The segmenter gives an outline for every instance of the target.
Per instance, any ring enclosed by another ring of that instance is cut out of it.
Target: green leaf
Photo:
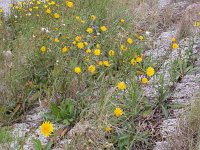
[[[49,141],[44,148],[44,150],[51,150],[52,145],[54,145],[52,144],[54,143]]]
[[[40,140],[34,140],[34,146],[35,150],[42,150],[42,145]]]

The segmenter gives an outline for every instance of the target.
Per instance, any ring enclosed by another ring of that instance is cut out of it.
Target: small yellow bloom
[[[142,61],[142,57],[138,56],[136,58],[136,62],[139,63],[143,62]]]
[[[57,37],[56,39],[55,37],[54,42],[59,43],[59,39]]]
[[[86,42],[83,43],[85,44],[83,45],[88,46],[88,43]]]
[[[75,17],[77,21],[78,20],[81,18],[78,16]]]
[[[127,41],[129,44],[132,44],[133,42],[134,41],[130,38],[128,38]]]
[[[80,74],[81,72],[81,68],[79,67],[75,67],[74,70],[75,73]]]
[[[92,15],[91,16],[91,20],[93,20],[93,22],[96,18],[96,16]]]
[[[105,129],[106,132],[111,132],[112,130],[113,129],[109,126],[108,125]]]
[[[114,56],[115,55],[115,51],[114,50],[110,50],[109,52],[109,56]]]
[[[75,41],[80,41],[81,39],[81,37],[80,36],[76,36],[75,39]]]
[[[92,50],[88,49],[87,48],[86,53],[90,54],[88,53],[91,53],[91,51]]]
[[[103,62],[102,61],[98,61],[98,65],[101,66],[103,65]]]
[[[59,19],[60,17],[61,16],[57,13],[54,13],[54,17],[55,19]]]
[[[83,49],[84,47],[84,43],[83,42],[79,42],[77,45],[77,46],[79,49]]]
[[[134,59],[135,58],[131,59],[131,64],[134,65],[136,64],[136,60]]]
[[[103,61],[104,66],[109,67],[110,65],[109,61]]]
[[[50,14],[51,12],[50,8],[49,7],[46,11],[47,14]]]
[[[176,39],[173,37],[171,40],[172,43],[176,42]]]
[[[121,108],[117,107],[116,109],[115,107],[114,113],[116,117],[119,117],[123,115],[123,110]]]
[[[66,1],[66,3],[67,7],[72,8],[74,5],[74,3],[70,1]]]
[[[100,47],[100,44],[96,44],[96,48],[99,49],[100,49],[101,45]]]
[[[141,81],[142,81],[142,84],[147,84],[148,80],[146,77],[143,77]]]
[[[83,20],[79,21],[83,24],[85,23],[85,20]]]
[[[146,74],[150,77],[154,75],[155,71],[153,67],[148,67],[146,71]]]
[[[139,40],[143,41],[142,40],[145,38],[143,36],[139,36]]]
[[[107,29],[107,27],[105,26],[101,26],[100,30],[101,28],[101,31],[105,32]]]
[[[45,123],[44,121],[40,127],[40,130],[42,134],[46,137],[47,137],[53,132],[54,128],[52,123],[48,121],[45,121]]]
[[[92,28],[87,28],[86,33],[87,31],[90,35],[93,31],[93,29]]]
[[[62,53],[64,53],[68,52],[69,49],[65,46],[62,48]]]
[[[88,71],[93,74],[96,70],[96,67],[94,65],[90,65],[88,68]]]
[[[200,26],[200,22],[199,21],[195,21],[194,24],[195,28],[196,27]]]
[[[119,82],[117,86],[119,90],[125,90],[126,89],[126,85],[125,82]]]
[[[122,51],[126,51],[127,49],[127,47],[126,46],[122,44],[121,46],[120,44],[120,48]]]
[[[42,46],[40,50],[43,52],[46,52],[46,47],[44,46]]]
[[[177,43],[173,43],[172,46],[173,49],[175,49],[179,48],[179,45]]]
[[[99,56],[101,53],[100,49],[95,49],[94,51],[94,55],[97,56]]]
[[[125,23],[125,20],[123,19],[120,20],[121,23]]]

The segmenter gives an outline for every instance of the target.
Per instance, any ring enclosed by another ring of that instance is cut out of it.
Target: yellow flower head
[[[66,3],[67,7],[72,8],[74,5],[74,3],[70,1],[66,1]]]
[[[56,38],[53,40],[57,43],[59,43],[59,39],[57,38]]]
[[[111,132],[112,130],[113,129],[109,126],[108,125],[105,129],[106,132]]]
[[[199,21],[195,21],[194,24],[195,28],[196,27],[200,26],[200,22]]]
[[[99,56],[101,53],[100,49],[95,49],[94,51],[94,55],[97,56]]]
[[[146,74],[150,77],[154,75],[155,73],[155,71],[153,67],[148,67],[146,71]]]
[[[74,70],[75,73],[80,74],[81,72],[81,68],[79,67],[75,67]]]
[[[129,44],[132,44],[133,42],[134,41],[130,38],[128,38],[127,41]]]
[[[99,49],[101,47],[100,44],[96,44],[96,48]]]
[[[62,53],[64,53],[68,52],[69,49],[65,46],[62,48]]]
[[[119,82],[117,86],[119,90],[125,90],[126,89],[126,85],[125,82]]]
[[[91,53],[91,51],[92,50],[88,49],[87,48],[86,53],[90,54],[88,53]]]
[[[126,46],[122,44],[121,46],[120,44],[120,48],[122,51],[126,51],[127,49],[127,47]]]
[[[0,13],[4,12],[3,11],[3,10],[0,6]]]
[[[86,33],[87,31],[90,35],[93,31],[93,29],[92,28],[87,28]]]
[[[51,12],[50,8],[49,7],[46,11],[47,14],[50,14]]]
[[[46,47],[44,46],[42,46],[40,50],[43,52],[46,52]]]
[[[96,16],[92,15],[91,16],[91,20],[93,20],[93,22],[96,18]]]
[[[147,84],[148,80],[146,77],[143,77],[141,81],[143,85],[144,84]]]
[[[104,66],[109,67],[110,65],[109,61],[103,61]]]
[[[48,121],[45,121],[45,123],[44,121],[40,127],[40,130],[42,134],[46,137],[47,137],[53,132],[54,128],[52,123]]]
[[[123,110],[121,108],[117,107],[116,109],[115,107],[114,113],[116,117],[119,117],[123,115]]]
[[[121,23],[125,23],[125,20],[123,19],[120,20]]]
[[[142,40],[145,38],[143,36],[139,36],[139,40],[143,41]]]
[[[172,43],[176,42],[176,39],[173,37],[171,40]]]
[[[98,65],[101,66],[103,65],[103,62],[102,61],[98,61]]]
[[[79,42],[77,45],[77,46],[79,49],[83,49],[84,47],[84,43],[83,42]]]
[[[136,58],[136,62],[139,63],[143,62],[142,61],[142,57],[138,56]]]
[[[131,59],[131,64],[134,65],[136,64],[136,60],[134,59],[135,58]]]
[[[97,68],[93,65],[91,65],[88,67],[88,71],[93,74],[94,72],[95,74],[96,69]]]
[[[102,32],[104,32],[108,29],[107,28],[106,26],[101,26],[101,28],[100,28]]]
[[[54,17],[55,19],[59,19],[60,17],[61,16],[57,13],[54,13]]]
[[[110,50],[109,52],[109,56],[114,56],[115,55],[115,51],[114,50]]]
[[[173,49],[175,49],[179,48],[179,45],[177,43],[173,43],[172,46]]]

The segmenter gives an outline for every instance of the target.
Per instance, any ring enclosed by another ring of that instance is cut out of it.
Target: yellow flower
[[[70,1],[66,1],[66,3],[67,7],[72,8],[74,5],[74,3]]]
[[[0,13],[4,12],[3,11],[3,10],[0,6]]]
[[[114,50],[110,50],[109,52],[109,56],[114,56],[115,55],[115,51]]]
[[[150,77],[154,75],[155,71],[153,67],[148,67],[146,71],[146,74]]]
[[[146,77],[143,77],[141,81],[142,81],[142,84],[147,84],[148,80]]]
[[[109,61],[103,61],[104,66],[109,67],[110,65]]]
[[[92,50],[88,49],[87,48],[86,53],[91,53],[91,51]]]
[[[100,44],[96,44],[96,48],[99,49],[101,47]]]
[[[81,23],[84,24],[85,22],[85,20],[81,20]]]
[[[81,18],[78,16],[75,17],[77,21],[78,20]]]
[[[176,39],[173,37],[171,40],[172,43],[176,42]]]
[[[134,41],[130,38],[128,38],[127,41],[129,44],[132,44],[133,42]]]
[[[179,45],[177,43],[173,43],[172,46],[173,49],[175,49],[179,48]]]
[[[101,53],[100,49],[95,49],[94,51],[94,55],[97,56],[99,56]]]
[[[55,19],[59,19],[60,17],[61,16],[57,13],[54,13],[54,17]]]
[[[49,7],[46,11],[47,14],[50,14],[51,12],[50,8]]]
[[[116,117],[119,117],[123,115],[123,110],[121,108],[117,107],[116,109],[115,107],[114,113]]]
[[[46,137],[47,137],[53,132],[54,128],[52,123],[48,121],[45,121],[45,123],[44,121],[40,127],[40,130],[42,134]]]
[[[125,20],[123,19],[120,20],[121,23],[125,23]]]
[[[84,43],[80,42],[77,44],[77,46],[79,49],[83,49],[84,47]]]
[[[119,90],[125,90],[126,89],[126,85],[125,82],[119,82],[117,86]]]
[[[88,43],[86,42],[84,42],[85,46],[88,46]]]
[[[142,57],[138,56],[136,58],[136,62],[138,63],[142,62]]]
[[[46,47],[44,46],[42,46],[40,50],[43,52],[46,52]]]
[[[96,67],[94,65],[90,65],[88,68],[88,71],[93,74],[96,70]]]
[[[75,41],[80,41],[81,39],[81,37],[80,36],[76,36],[75,39]]]
[[[101,28],[101,31],[105,32],[107,30],[106,26],[101,26],[100,30]]]
[[[92,28],[87,28],[86,32],[87,31],[90,35],[93,31],[93,29]]]
[[[62,49],[62,52],[65,53],[69,50],[65,45]]]
[[[103,65],[103,62],[102,61],[98,61],[98,65],[101,66]]]
[[[142,40],[145,38],[143,36],[139,36],[139,40],[143,41]]]
[[[91,20],[93,20],[93,22],[96,18],[96,16],[92,15],[91,16]]]
[[[120,48],[122,51],[126,51],[127,49],[127,47],[126,46],[122,44],[121,46],[120,44]]]
[[[75,73],[80,74],[81,72],[81,68],[79,67],[75,67],[74,70]]]
[[[136,60],[134,59],[135,58],[131,59],[131,64],[134,65],[136,64]]]
[[[194,24],[195,28],[196,27],[200,26],[200,22],[199,21],[195,21]]]
[[[58,40],[60,39],[56,38],[53,40],[57,43],[60,41]]]
[[[112,130],[113,129],[109,126],[108,125],[105,129],[106,132],[111,132]]]

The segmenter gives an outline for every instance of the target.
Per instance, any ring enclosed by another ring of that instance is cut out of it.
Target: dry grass
[[[199,119],[200,113],[200,108],[199,110],[200,104],[200,95],[196,96],[193,103],[191,106],[184,114],[181,118],[177,129],[177,133],[172,136],[169,140],[170,150],[199,150],[200,134],[200,126],[199,128],[200,121],[200,117]]]

